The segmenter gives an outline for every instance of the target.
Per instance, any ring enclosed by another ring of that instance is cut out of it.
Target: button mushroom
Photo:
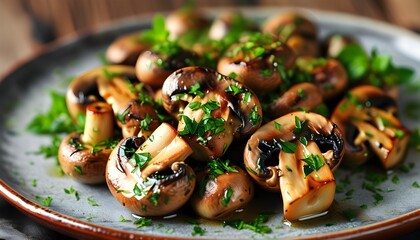
[[[83,183],[92,184],[100,183],[105,181],[105,168],[108,157],[112,150],[107,142],[113,137],[114,125],[114,118],[112,109],[108,104],[101,102],[96,102],[87,106],[86,112],[86,121],[83,134],[75,132],[66,136],[62,141],[59,148],[58,158],[64,173]]]
[[[254,192],[254,186],[250,178],[246,172],[237,166],[228,164],[230,162],[220,159],[209,161],[205,170],[197,171],[197,187],[190,201],[192,209],[200,216],[209,219],[217,219],[226,218],[236,210],[244,207],[252,199]]]
[[[343,94],[346,89],[348,85],[348,78],[347,73],[342,64],[338,61],[334,59],[317,58],[307,57],[301,57],[296,60],[296,65],[298,69],[309,74],[311,82],[315,84],[319,89],[324,100],[326,101],[331,100]]]
[[[356,166],[362,164],[375,155],[376,155],[385,169],[390,169],[402,161],[407,149],[409,138],[409,131],[403,126],[395,115],[396,111],[396,104],[393,98],[388,95],[381,89],[371,86],[366,85],[353,88],[348,92],[346,96],[337,106],[333,112],[332,119],[343,130],[346,139],[344,161],[348,166]]]
[[[105,56],[108,61],[113,64],[121,64],[134,66],[140,54],[150,48],[151,44],[146,41],[142,39],[142,32],[136,32],[134,33],[130,33],[119,37],[110,44],[106,50]]]
[[[175,129],[167,123],[162,123],[149,137],[147,140],[143,137],[130,137],[122,140],[112,152],[109,158],[106,168],[106,176],[107,184],[113,196],[124,206],[132,212],[141,216],[162,216],[174,212],[188,201],[193,192],[195,185],[195,175],[193,169],[183,162],[192,152],[191,148],[188,145],[182,138],[178,137]]]
[[[276,99],[270,104],[269,109],[269,114],[274,118],[279,117],[291,112],[298,111],[303,109],[306,111],[311,111],[321,104],[323,103],[323,101],[320,90],[312,83],[300,83],[291,87],[284,93],[280,97]]]
[[[166,79],[162,88],[162,100],[164,108],[179,119],[178,130],[180,136],[187,141],[194,150],[193,158],[202,161],[219,158],[226,151],[234,138],[239,138],[250,135],[260,126],[262,117],[261,107],[258,99],[252,91],[240,83],[211,69],[200,67],[186,67],[176,71]]]
[[[236,44],[230,47],[225,54],[218,62],[217,69],[220,73],[229,76],[233,76],[237,81],[241,82],[256,92],[262,92],[271,91],[279,86],[286,77],[287,71],[293,68],[295,63],[295,55],[291,49],[286,45],[274,40],[271,36],[263,35],[260,37]]]
[[[232,37],[232,35],[238,35],[247,31],[257,31],[257,24],[250,20],[245,17],[239,12],[230,11],[225,13],[220,14],[217,18],[213,20],[208,32],[208,38],[215,40],[221,40],[227,37],[228,38]],[[226,39],[229,40],[231,39]]]
[[[177,43],[168,41],[160,45],[155,45],[151,51],[146,51],[140,55],[136,63],[136,74],[140,81],[146,84],[151,86],[156,89],[161,88],[164,81],[171,73],[180,68],[192,65],[196,65],[197,59],[197,55],[180,47]]]
[[[182,10],[175,11],[169,14],[166,18],[166,27],[170,34],[169,37],[172,41],[173,40],[177,39],[184,35],[188,32],[202,30],[208,28],[209,24],[209,20],[205,16],[203,13],[196,9],[180,9]]]
[[[293,112],[267,123],[261,127],[251,136],[246,145],[244,152],[244,161],[246,169],[252,178],[260,185],[269,191],[280,192],[280,180],[284,169],[279,168],[279,164],[282,160],[283,152],[288,153],[297,153],[296,149],[299,143],[303,143],[306,147],[309,143],[313,142],[317,145],[321,152],[323,161],[333,170],[338,166],[344,153],[344,143],[341,130],[334,124],[321,115],[315,113],[297,112]]]
[[[317,28],[315,24],[307,18],[301,14],[297,13],[290,12],[286,12],[272,17],[267,20],[262,27],[262,31],[265,33],[269,33],[275,35],[295,52],[296,56],[310,56],[314,57],[319,55],[319,46],[317,42]]]

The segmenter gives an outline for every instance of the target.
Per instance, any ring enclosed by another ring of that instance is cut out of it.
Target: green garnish
[[[81,167],[76,165],[76,166],[73,167],[73,168],[79,175],[83,175],[84,174]]]
[[[399,184],[400,180],[398,176],[396,175],[394,175],[391,180],[394,184]]]
[[[225,207],[227,207],[230,201],[231,197],[233,193],[233,191],[231,187],[230,186],[226,189],[225,190],[223,196],[221,200],[221,204]]]
[[[317,171],[326,164],[322,156],[318,155],[316,155],[310,154],[312,155],[305,156],[305,158],[301,160],[303,161],[308,165],[304,165],[304,169],[305,177],[307,176],[314,171]]]
[[[202,236],[204,235],[206,231],[205,229],[200,227],[201,226],[196,225],[196,227],[195,225],[193,229],[192,236],[194,236],[198,235]]]
[[[102,206],[96,202],[93,198],[93,196],[90,196],[87,198],[89,205],[94,206]]]
[[[49,196],[48,196],[45,198],[39,196],[35,196],[35,200],[42,205],[46,207],[49,207],[53,199]]]
[[[262,116],[258,114],[258,108],[255,104],[252,108],[252,110],[249,117],[250,122],[254,125],[256,125],[262,121]]]
[[[276,130],[280,130],[281,126],[281,124],[275,121],[274,120],[274,125]]]
[[[64,188],[64,192],[67,194],[74,195],[77,201],[80,199],[78,192],[71,186],[69,189]]]
[[[217,158],[217,159],[209,161],[207,164],[208,169],[209,171],[209,175],[210,179],[214,179],[218,176],[224,174],[224,173],[233,172],[237,173],[238,171],[238,169],[230,165],[230,160],[222,160],[221,158]]]
[[[152,226],[153,222],[152,223],[152,219],[146,218],[141,218],[137,219],[135,222],[134,220],[134,224],[138,227],[136,228],[141,228],[147,226]]]
[[[231,220],[227,220],[223,222],[224,226],[229,226],[236,229],[240,230],[245,229],[251,230],[257,233],[263,234],[272,232],[271,228],[264,224],[268,221],[270,215],[266,214],[259,214],[257,217],[249,222],[245,222],[245,221],[241,219]]]
[[[198,83],[194,83],[196,84],[192,85],[190,91],[189,90],[188,94],[193,94],[199,96],[201,98],[205,97],[204,96],[204,94],[200,89],[200,84]]]
[[[120,215],[119,220],[121,222],[132,222],[132,220],[126,219],[125,219],[123,215]]]
[[[195,110],[200,109],[201,105],[201,104],[200,102],[193,101],[192,103],[191,101],[188,105],[188,107],[194,111]]]
[[[418,182],[416,181],[415,180],[412,184],[412,187],[416,188],[420,188],[420,186]]]
[[[32,185],[34,187],[38,186],[37,185],[37,181],[38,180],[34,179],[33,178],[31,186]]]
[[[280,145],[282,150],[287,153],[295,153],[297,146],[295,143],[289,142],[281,142],[283,141],[279,142]]]
[[[130,161],[134,162],[136,167],[134,168],[132,172],[134,173],[135,172],[139,169],[141,170],[142,168],[146,166],[149,161],[153,159],[152,158],[151,154],[147,152],[142,152],[144,153],[135,153],[131,156]]]

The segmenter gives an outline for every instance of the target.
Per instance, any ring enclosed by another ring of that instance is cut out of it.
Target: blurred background
[[[8,69],[39,51],[47,44],[57,39],[68,37],[111,22],[115,20],[130,17],[144,13],[174,10],[184,5],[188,0],[155,0],[151,1],[137,0],[6,0],[0,0],[0,75]],[[420,31],[420,0],[309,0],[195,0],[198,7],[245,6],[292,6],[333,11],[357,15],[391,23],[415,31]]]

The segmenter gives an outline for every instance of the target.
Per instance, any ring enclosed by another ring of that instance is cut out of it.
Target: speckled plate
[[[34,135],[25,130],[26,125],[38,112],[46,112],[50,104],[48,89],[64,92],[66,88],[66,76],[74,76],[102,64],[98,56],[115,37],[128,32],[148,27],[152,16],[144,16],[115,24],[105,29],[59,44],[22,65],[4,78],[0,85],[0,194],[22,211],[59,232],[81,238],[191,238],[194,226],[186,221],[194,217],[183,214],[174,215],[154,220],[152,225],[138,229],[133,222],[135,218],[112,197],[106,186],[88,186],[80,184],[67,177],[57,176],[54,169],[54,159],[45,159],[40,155],[34,154],[40,146],[50,144],[51,137]],[[327,215],[316,219],[295,223],[289,223],[283,220],[281,199],[279,195],[258,192],[253,202],[242,212],[237,214],[238,218],[254,217],[259,212],[273,212],[267,224],[272,228],[273,232],[269,234],[260,234],[247,230],[237,230],[227,226],[223,227],[222,223],[199,220],[200,227],[206,230],[204,235],[193,237],[234,239],[253,238],[322,238],[327,237],[354,238],[391,237],[420,227],[420,189],[413,186],[414,181],[420,183],[420,153],[410,149],[402,168],[386,172],[371,168],[369,169],[387,179],[377,186],[383,199],[377,204],[372,192],[361,186],[372,183],[366,171],[351,171],[341,168],[336,173],[337,182],[341,192],[337,193],[333,205]],[[395,64],[412,67],[420,74],[420,37],[408,31],[379,22],[347,15],[309,10],[302,10],[319,25],[321,37],[331,32],[349,33],[357,37],[367,49],[377,48],[381,52],[392,54]],[[257,19],[263,19],[283,9],[269,8],[244,9],[244,13]],[[419,96],[410,95],[402,90],[401,106],[412,100],[419,101]],[[39,202],[39,197],[45,198],[49,196],[53,199],[49,207],[43,207]],[[405,119],[403,114],[403,122],[411,129],[418,127],[418,123]],[[80,199],[63,191],[71,187],[79,192]],[[122,217],[132,221],[121,221]],[[93,206],[92,201],[96,202],[98,206]]]

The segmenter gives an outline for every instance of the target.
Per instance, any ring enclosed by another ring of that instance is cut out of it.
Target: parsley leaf
[[[321,167],[325,165],[325,162],[322,156],[318,155],[314,155],[312,154],[310,155],[305,157],[305,159],[301,159],[308,165],[304,165],[304,169],[305,177],[307,176],[314,171],[318,171]]]

